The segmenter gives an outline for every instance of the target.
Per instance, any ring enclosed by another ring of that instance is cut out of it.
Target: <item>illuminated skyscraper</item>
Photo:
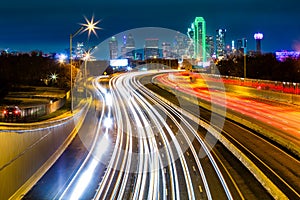
[[[159,58],[159,40],[155,38],[149,38],[145,40],[144,57],[145,61],[146,59],[155,58]]]
[[[263,34],[261,33],[256,33],[254,34],[254,38],[256,41],[256,52],[259,54],[261,54],[261,41],[263,38]]]
[[[126,57],[129,58],[134,59],[135,57],[135,41],[132,35],[133,34],[128,34],[126,42]]]
[[[180,33],[179,33],[175,36],[174,41],[174,48],[172,49],[173,51],[173,58],[180,59],[193,56],[194,55],[190,55],[189,46],[190,45],[192,45],[193,43],[190,44],[190,40],[187,36]]]
[[[242,55],[247,53],[247,39],[245,38],[241,38],[243,39],[239,39],[237,40],[237,44],[236,48],[238,52],[238,54]]]
[[[247,39],[245,38],[243,38],[242,41],[244,53],[245,56],[247,53]]]
[[[162,57],[165,58],[170,58],[171,56],[171,44],[166,42],[163,42],[162,45]]]
[[[213,36],[206,36],[206,44],[207,48],[206,50],[209,56],[212,57],[213,57],[213,56],[215,52],[214,44],[214,40]]]
[[[216,56],[219,57],[225,56],[226,53],[225,38],[226,29],[217,29],[216,32]]]
[[[109,40],[109,45],[110,59],[117,59],[118,57],[118,42],[114,36]]]
[[[129,33],[128,35],[124,35],[123,38],[123,44],[121,48],[121,53],[123,58],[126,58],[135,59],[135,41],[132,35],[132,34]]]
[[[205,21],[203,17],[196,17],[194,22],[192,24],[191,30],[193,30],[194,51],[194,58],[201,61],[202,62],[206,62],[206,25]]]
[[[85,52],[84,47],[84,46],[83,42],[77,42],[76,51],[75,49],[76,58],[78,59],[82,58]]]

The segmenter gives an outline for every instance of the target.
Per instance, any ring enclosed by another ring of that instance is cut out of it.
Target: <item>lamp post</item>
[[[73,113],[73,82],[72,78],[73,80],[72,71],[72,43],[73,37],[74,37],[80,33],[81,32],[82,32],[84,27],[80,27],[74,34],[70,34],[70,84],[71,100],[71,113]]]
[[[85,81],[84,79],[85,86],[86,88],[87,82],[87,62],[94,57],[92,57],[92,51],[96,48],[98,47],[96,46],[94,46],[90,48],[85,52],[84,61],[84,77]],[[86,91],[85,94],[87,98],[87,89],[84,91]]]
[[[85,16],[86,24],[80,24],[81,26],[74,34],[70,34],[70,74],[71,72],[70,76],[71,80],[70,81],[71,102],[71,113],[73,113],[73,86],[72,65],[72,41],[74,37],[83,32],[88,31],[88,37],[92,31],[95,35],[97,35],[95,29],[100,29],[100,28],[96,26],[100,21],[101,20],[94,22],[94,15],[91,20],[90,22]]]
[[[247,59],[246,61],[247,57],[247,42],[246,38],[243,38],[242,40],[244,52],[244,77],[245,79],[247,75],[246,74],[247,72],[246,63]]]
[[[84,84],[85,90],[85,96],[87,99],[87,87],[86,89],[87,85],[87,68],[86,70],[87,66],[87,62],[90,58],[91,54],[90,56],[90,50],[92,49],[89,49],[86,53],[84,59],[84,82],[85,86]]]

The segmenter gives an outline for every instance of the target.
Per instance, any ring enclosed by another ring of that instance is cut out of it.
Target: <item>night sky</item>
[[[96,20],[102,19],[98,25],[103,29],[97,31],[99,37],[91,36],[87,42],[87,34],[79,35],[74,42],[79,41],[87,43],[88,45],[97,44],[113,35],[130,29],[144,27],[162,27],[186,33],[187,29],[196,16],[202,16],[206,20],[207,28],[207,35],[215,35],[216,28],[223,28],[227,29],[226,43],[230,44],[232,39],[239,39],[245,37],[248,39],[248,50],[255,49],[255,42],[252,35],[256,32],[260,32],[264,33],[264,38],[262,42],[262,48],[263,52],[273,52],[277,50],[300,50],[300,0],[294,0],[186,0],[182,1],[170,0],[154,0],[150,1],[136,0],[84,0],[86,1],[72,0],[49,1],[47,0],[3,0],[0,6],[0,49],[10,48],[12,50],[24,51],[41,50],[44,52],[58,52],[67,48],[69,44],[69,35],[75,32],[80,27],[79,23],[85,23],[84,16],[91,18],[93,14]]]

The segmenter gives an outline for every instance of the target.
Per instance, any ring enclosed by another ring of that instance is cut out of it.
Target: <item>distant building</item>
[[[254,38],[256,42],[256,53],[261,54],[261,41],[263,38],[263,34],[261,33],[255,33],[254,36]]]
[[[84,46],[83,42],[77,42],[77,45],[75,51],[75,57],[78,59],[83,58],[85,53]]]
[[[145,61],[146,66],[148,66],[148,69],[178,69],[179,66],[178,61],[177,59],[167,59],[157,58],[153,59],[155,58],[151,58],[146,60]]]
[[[161,57],[159,55],[159,39],[155,38],[147,38],[145,41],[144,53],[144,57],[145,61],[147,59],[157,58]]]
[[[163,42],[162,45],[162,58],[171,58],[171,44],[166,42]]]
[[[282,62],[286,60],[287,59],[300,59],[300,52],[294,51],[278,51],[275,53],[276,57],[277,60]]]
[[[239,39],[237,40],[237,44],[236,48],[237,52],[238,55],[242,55],[247,54],[247,39],[245,38],[241,38],[243,39]]]
[[[110,59],[117,59],[118,57],[118,43],[117,39],[113,36],[109,41],[109,45]]]
[[[194,59],[198,60],[202,62],[206,62],[206,23],[203,17],[196,17],[194,22],[193,22],[191,26],[190,33],[193,37],[194,47]]]
[[[206,36],[206,42],[207,50],[206,48],[207,54],[210,56],[208,57],[213,57],[215,53],[214,42],[214,37],[212,36]]]
[[[234,52],[236,50],[235,47],[235,42],[236,41],[232,40],[231,45],[232,52]]]
[[[121,53],[123,58],[135,59],[135,41],[133,35],[129,33],[128,35],[124,35],[123,38],[123,44],[121,48]]]
[[[144,49],[136,49],[135,52],[135,60],[143,60],[144,54]]]
[[[222,57],[224,57],[226,55],[226,51],[225,38],[226,29],[217,29],[216,32],[216,54],[217,58]]]
[[[133,36],[131,35],[133,34],[128,34],[126,42],[126,57],[131,59],[135,59],[135,41]]]
[[[239,50],[243,48],[243,43],[242,39],[238,39],[236,45],[236,49]]]
[[[191,41],[187,36],[180,33],[175,36],[174,43],[174,48],[172,50],[172,57],[178,59],[184,58],[185,57],[189,57],[193,56],[189,50],[189,46],[193,44],[193,43],[189,42]]]

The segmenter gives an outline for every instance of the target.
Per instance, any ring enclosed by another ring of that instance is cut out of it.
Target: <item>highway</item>
[[[179,124],[174,115],[179,115],[174,110],[172,114],[161,106],[154,109],[153,104],[157,103],[154,99],[150,102],[137,91],[138,87],[132,80],[137,75],[133,73],[129,75],[115,77],[110,80],[110,94],[113,101],[116,123],[118,126],[118,135],[124,135],[126,142],[117,152],[115,158],[109,167],[95,199],[104,199],[113,197],[135,199],[182,199],[186,198],[193,199],[212,199],[211,189],[208,184],[206,176],[197,153],[193,146],[189,137],[193,134],[194,139],[196,133],[184,119],[180,119],[184,122],[183,126]],[[218,194],[231,200],[232,197],[222,175],[210,153],[207,147],[203,146],[210,161],[211,166],[214,170],[217,182],[220,186],[215,185],[214,187],[221,189]],[[171,119],[173,124],[179,132],[175,135],[165,120],[165,116],[163,116],[159,113],[158,109],[165,114]],[[187,161],[185,152],[188,147],[191,153],[192,159]],[[129,194],[125,193],[125,187],[132,184],[131,192]],[[195,173],[201,177],[200,181],[195,181]],[[198,136],[198,142],[204,144]],[[132,183],[132,176],[136,178]],[[115,186],[110,187],[111,183]]]
[[[23,199],[272,199],[269,193],[232,153],[211,135],[209,131],[200,126],[198,122],[183,114],[183,110],[174,106],[170,106],[162,97],[174,103],[183,107],[185,111],[210,124],[211,117],[221,117],[210,112],[187,100],[163,90],[151,83],[152,77],[161,72],[152,71],[150,72],[133,72],[110,77],[100,77],[92,81],[89,88],[93,94],[94,100],[90,108],[85,121],[76,138],[59,160]],[[223,128],[213,124],[213,128],[224,136],[244,154],[248,156],[287,197],[294,199],[299,197],[298,193],[299,189],[297,184],[298,178],[299,161],[268,141],[260,137],[252,131],[226,119]],[[282,165],[283,161],[289,164]]]
[[[292,152],[287,150],[285,146],[280,145],[259,133],[231,120],[226,120],[222,129],[222,134],[229,140],[254,162],[256,166],[260,168],[265,175],[290,199],[299,199],[300,197],[299,179],[300,171],[299,158]],[[283,138],[292,138],[288,141],[299,141],[297,134],[299,128],[295,126],[298,116],[297,111],[291,108],[273,103],[266,103],[264,102],[246,99],[230,93],[226,93],[226,101],[220,97],[216,99],[211,100],[212,93],[217,93],[219,92],[211,89],[209,93],[205,90],[195,92],[189,83],[189,87],[183,87],[183,85],[177,86],[181,83],[169,81],[170,82],[164,82],[164,84],[183,91],[187,94],[196,95],[203,102],[215,103],[216,104],[227,107],[227,113],[231,113],[245,119],[248,117],[252,117],[251,121],[255,124],[258,124],[273,133],[273,138],[283,135]],[[209,120],[209,118],[198,116],[203,120]],[[207,112],[203,108],[200,113]],[[293,111],[289,118],[286,116]],[[285,124],[281,124],[283,120]],[[193,110],[188,111],[193,113]]]

